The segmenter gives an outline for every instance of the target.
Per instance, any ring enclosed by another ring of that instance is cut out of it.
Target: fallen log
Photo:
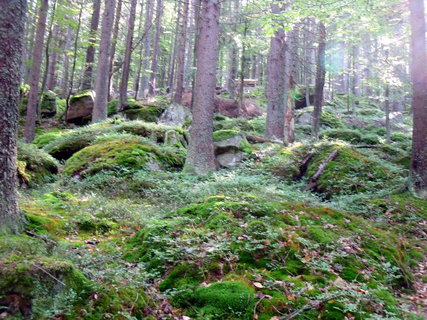
[[[313,189],[317,186],[319,177],[320,177],[328,163],[334,160],[338,154],[338,150],[334,150],[327,158],[319,167],[315,174],[310,178],[310,182],[309,183],[304,189],[304,191],[308,191]]]
[[[273,143],[283,145],[284,143],[280,141],[276,140],[272,140],[264,138],[265,137],[253,136],[246,136],[248,142],[255,143]]]

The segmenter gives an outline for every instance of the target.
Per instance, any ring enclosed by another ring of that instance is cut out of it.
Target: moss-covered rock
[[[120,170],[135,171],[145,169],[160,170],[161,168],[176,167],[180,167],[184,164],[185,156],[181,150],[175,149],[158,147],[140,138],[127,135],[119,136],[110,139],[96,143],[83,149],[76,153],[69,159],[67,160],[63,171],[65,175],[83,177],[89,175],[93,175],[101,171],[110,170]]]
[[[107,121],[68,131],[48,143],[44,148],[52,156],[60,160],[65,160],[69,158],[78,151],[90,145],[99,137],[105,135],[117,133],[128,133],[137,136],[149,138],[155,142],[164,144],[181,146],[186,143],[186,139],[184,131],[172,127],[139,121],[106,120]]]
[[[56,115],[57,111],[57,96],[54,92],[50,91],[49,91],[42,93],[42,98],[40,107],[41,113],[43,117],[52,117]]]
[[[58,173],[59,167],[59,163],[49,154],[33,145],[22,143],[18,143],[18,176],[21,184],[32,186],[38,185],[45,182],[49,182],[53,180],[54,175]]]
[[[36,319],[49,318],[60,312],[68,310],[78,303],[83,303],[93,290],[93,284],[79,271],[69,261],[64,261],[58,258],[10,255],[0,259],[0,306],[4,307],[8,314],[29,315]]]
[[[70,131],[67,130],[51,130],[47,132],[37,136],[36,137],[33,142],[37,147],[42,148],[44,147],[53,141],[57,140],[59,138]]]

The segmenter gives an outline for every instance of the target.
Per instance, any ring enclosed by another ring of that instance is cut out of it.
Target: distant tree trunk
[[[235,99],[236,89],[236,84],[235,84],[237,76],[238,68],[238,49],[237,44],[233,39],[231,42],[231,48],[229,51],[229,70],[227,82],[227,90],[229,93],[230,99]],[[233,36],[237,34],[238,19],[239,15],[240,0],[234,0],[234,19],[232,27]]]
[[[18,206],[17,187],[17,144],[19,93],[20,77],[22,62],[24,31],[26,12],[26,0],[0,0],[0,37],[2,40],[0,47],[0,68],[0,233],[17,233],[21,230],[23,223],[23,216],[21,216]]]
[[[142,43],[140,43],[139,44],[138,57],[137,62],[137,66],[135,70],[134,77],[134,98],[135,100],[139,97],[138,96],[140,77],[142,68],[142,56],[143,48]],[[141,8],[139,16],[140,16],[138,30],[138,42],[142,42],[143,36],[143,31],[142,27],[143,25],[143,21],[142,17],[144,8],[144,1],[141,1]]]
[[[157,85],[158,69],[159,47],[160,36],[162,32],[162,28],[163,4],[163,0],[157,0],[156,19],[156,30],[153,45],[152,63],[151,70],[152,71],[150,81],[149,87],[150,95],[155,95]]]
[[[200,22],[200,30],[196,45],[198,47],[197,52],[197,69],[194,89],[193,120],[190,132],[190,141],[185,166],[185,171],[197,174],[206,174],[216,169],[213,141],[212,135],[213,131],[213,125],[214,103],[216,83],[216,73],[218,53],[219,24],[220,12],[220,0],[202,0],[201,15],[203,18]]]
[[[92,89],[93,67],[95,60],[95,47],[100,17],[101,5],[101,0],[93,0],[93,10],[91,20],[90,30],[89,37],[89,44],[87,48],[86,57],[86,65],[82,83],[82,90]]]
[[[426,32],[424,4],[423,0],[410,0],[409,4],[411,15],[410,15],[412,34],[412,40],[411,44],[412,50],[412,75],[413,97],[412,103],[413,113],[413,145],[411,167],[412,184],[414,193],[418,196],[427,199],[427,106],[427,67],[426,40],[425,36]]]
[[[48,7],[48,0],[41,0],[41,4],[37,26],[35,39],[35,43],[32,60],[32,65],[29,84],[30,84],[30,90],[29,94],[24,133],[26,142],[31,143],[35,136],[35,129],[37,114],[38,93],[42,58],[43,52],[44,36],[46,28],[46,22]]]
[[[77,60],[77,58],[78,42],[80,33],[82,17],[83,12],[84,4],[82,1],[80,5],[77,28],[74,40],[73,57],[73,61],[71,71],[71,76],[69,85],[67,82],[68,88],[68,92],[66,98],[66,109],[65,114],[66,116],[69,106],[69,101],[73,91],[74,83],[75,72]]]
[[[66,99],[69,91],[69,85],[70,71],[69,73],[70,65],[70,57],[67,50],[71,47],[72,43],[72,28],[68,26],[65,36],[66,40],[64,42],[64,53],[63,74],[61,84],[61,94],[62,98]]]
[[[359,49],[358,45],[353,45],[352,48],[352,84],[351,88],[352,92],[352,114],[355,115],[357,107],[358,101],[357,99],[359,95],[359,85],[360,80],[359,73],[359,65],[358,61],[359,57]]]
[[[98,68],[97,68],[95,89],[96,95],[92,117],[92,122],[98,122],[107,119],[107,108],[109,88],[108,82],[109,78],[109,69],[110,63],[109,57],[111,42],[111,37],[114,19],[115,0],[106,0],[102,24],[101,37],[99,49]]]
[[[267,139],[274,140],[278,140],[282,141],[284,137],[284,130],[285,108],[284,102],[285,84],[285,70],[286,50],[285,33],[283,29],[279,28],[271,39],[267,65],[267,80],[266,87],[267,109],[266,130],[265,135]],[[284,9],[274,2],[272,5],[272,11],[274,14],[278,14]]]
[[[54,90],[56,86],[57,82],[57,77],[56,73],[58,60],[58,42],[59,44],[58,38],[60,29],[58,23],[57,23],[54,28],[53,33],[53,38],[55,42],[56,40],[56,45],[53,45],[51,51],[51,60],[49,64],[48,72],[47,89],[50,90]]]
[[[30,0],[28,3],[28,9],[31,13],[27,16],[29,17],[27,20],[25,34],[28,35],[28,42],[24,45],[25,55],[25,59],[24,60],[31,61],[34,48],[34,42],[35,28],[32,26],[35,25],[37,20],[38,6],[37,1]],[[24,62],[24,75],[23,79],[24,83],[28,83],[31,70],[31,66],[29,62]]]
[[[122,7],[122,0],[117,0],[117,6],[115,16],[114,26],[112,36],[110,48],[109,59],[109,67],[108,94],[108,98],[110,97],[110,93],[112,92],[113,81],[112,80],[115,72],[114,68],[115,56],[118,38],[118,35],[120,26],[120,22]]]
[[[320,21],[319,28],[319,41],[317,63],[317,67],[315,89],[315,96],[313,116],[312,135],[313,138],[318,139],[320,127],[320,122],[321,118],[324,96],[325,74],[326,76],[325,61],[326,35],[326,29],[324,24]]]
[[[185,0],[181,15],[181,20],[180,18],[181,23],[180,27],[178,49],[177,58],[176,89],[174,97],[174,102],[178,104],[182,104],[182,98],[184,90],[184,78],[185,64],[186,42],[188,17],[189,5],[189,0]]]
[[[40,89],[41,94],[39,97],[38,104],[37,102],[38,107],[38,111],[37,113],[40,120],[41,118],[41,100],[43,96],[43,92],[45,91],[47,83],[51,61],[50,59],[51,43],[53,35],[53,28],[55,24],[56,16],[56,12],[57,8],[58,0],[55,0],[53,6],[51,16],[45,48],[45,63],[44,74],[43,74],[41,90]]]
[[[294,100],[292,94],[295,84],[295,77],[297,70],[297,61],[296,52],[298,47],[297,38],[297,34],[296,30],[293,30],[288,33],[287,40],[287,46],[285,62],[286,67],[285,92],[285,114],[284,137],[284,144],[287,145],[294,142],[295,138],[294,127]]]
[[[385,94],[384,98],[385,98],[384,106],[386,119],[385,118],[386,136],[386,141],[387,143],[391,143],[391,135],[390,116],[390,88],[388,84],[387,83],[385,90]]]
[[[129,78],[131,58],[132,49],[133,41],[133,35],[135,23],[136,10],[137,4],[137,0],[131,0],[131,4],[129,16],[128,27],[128,31],[126,39],[126,46],[125,51],[124,62],[122,68],[122,74],[120,86],[119,110],[123,110],[126,106],[127,102],[127,91]]]
[[[144,32],[145,36],[144,41],[143,59],[142,64],[143,73],[141,81],[140,91],[140,95],[142,98],[146,98],[148,90],[149,82],[148,67],[149,69],[149,62],[151,51],[151,46],[152,32],[151,32],[153,21],[154,0],[147,0],[146,10],[146,14],[144,28]]]

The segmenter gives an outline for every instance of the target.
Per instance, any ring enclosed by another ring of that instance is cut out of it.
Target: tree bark
[[[135,23],[136,10],[137,4],[137,0],[132,0],[131,3],[129,18],[128,25],[128,31],[126,39],[126,46],[123,66],[122,67],[122,74],[120,86],[119,110],[123,110],[126,106],[127,102],[127,91],[129,78],[131,58],[133,39],[133,35]]]
[[[115,0],[106,0],[102,24],[101,38],[99,50],[98,67],[97,69],[95,91],[96,95],[92,117],[92,122],[98,122],[107,119],[107,108],[109,88],[109,69],[111,56],[109,56],[111,43],[111,36],[114,19]]]
[[[322,111],[323,102],[324,98],[324,90],[326,70],[325,69],[325,59],[326,37],[326,29],[324,24],[320,21],[319,28],[319,41],[317,63],[316,79],[315,88],[315,96],[313,116],[312,135],[313,138],[318,139],[320,127],[320,123]]]
[[[93,0],[93,10],[91,20],[90,30],[89,37],[89,44],[87,48],[86,57],[86,66],[83,78],[82,85],[82,90],[92,89],[93,67],[95,60],[95,47],[100,17],[101,5],[101,0]]]
[[[42,0],[40,9],[35,38],[35,43],[32,60],[32,65],[29,84],[30,86],[30,90],[28,98],[28,102],[24,134],[26,142],[32,142],[35,136],[35,129],[37,114],[38,93],[43,51],[44,36],[46,28],[46,22],[48,7],[48,0]]]
[[[151,50],[151,44],[152,34],[151,29],[152,27],[154,0],[148,0],[146,7],[146,14],[144,26],[144,31],[145,37],[143,46],[144,46],[142,66],[143,72],[140,88],[140,97],[146,98],[148,90],[149,82],[149,76],[147,73],[149,66],[149,62]]]
[[[152,63],[151,70],[152,71],[150,81],[149,87],[150,95],[155,95],[157,85],[158,69],[159,48],[160,36],[162,32],[162,28],[163,6],[163,0],[157,0],[156,17],[156,30],[153,45]]]
[[[206,174],[216,169],[213,141],[212,135],[213,131],[213,125],[214,103],[216,83],[216,72],[218,53],[219,23],[220,13],[220,0],[202,0],[200,27],[200,30],[196,45],[198,47],[197,52],[197,69],[194,89],[193,120],[190,132],[190,141],[185,166],[185,171],[197,174]]]
[[[410,10],[410,15],[412,34],[411,38],[412,56],[412,75],[413,97],[412,101],[413,117],[413,145],[411,167],[412,185],[414,193],[418,196],[423,198],[427,198],[427,109],[427,67],[426,40],[425,36],[426,32],[425,19],[424,4],[423,0],[410,0],[409,4]]]
[[[266,97],[268,101],[265,137],[272,140],[278,140],[282,141],[284,137],[284,129],[285,107],[284,103],[285,81],[285,70],[286,50],[285,33],[282,27],[275,32],[275,36],[271,38],[270,47],[268,56],[267,67]],[[274,3],[272,5],[272,12],[275,14],[279,14],[283,9],[278,4]]]
[[[182,98],[184,90],[184,80],[185,60],[187,28],[189,7],[189,0],[185,0],[182,12],[180,21],[181,21],[179,36],[178,50],[177,57],[177,62],[176,85],[176,89],[174,97],[174,102],[178,104],[182,104]]]
[[[23,219],[19,211],[18,205],[17,186],[17,144],[19,93],[23,48],[24,31],[26,12],[26,0],[0,0],[0,36],[1,43],[0,50],[0,94],[0,233],[16,233],[20,231],[22,227]]]

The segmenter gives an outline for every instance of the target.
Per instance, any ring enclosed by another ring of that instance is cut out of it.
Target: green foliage
[[[215,142],[227,140],[239,135],[240,134],[238,131],[234,130],[218,130],[220,131],[215,131],[213,134],[213,141]]]

